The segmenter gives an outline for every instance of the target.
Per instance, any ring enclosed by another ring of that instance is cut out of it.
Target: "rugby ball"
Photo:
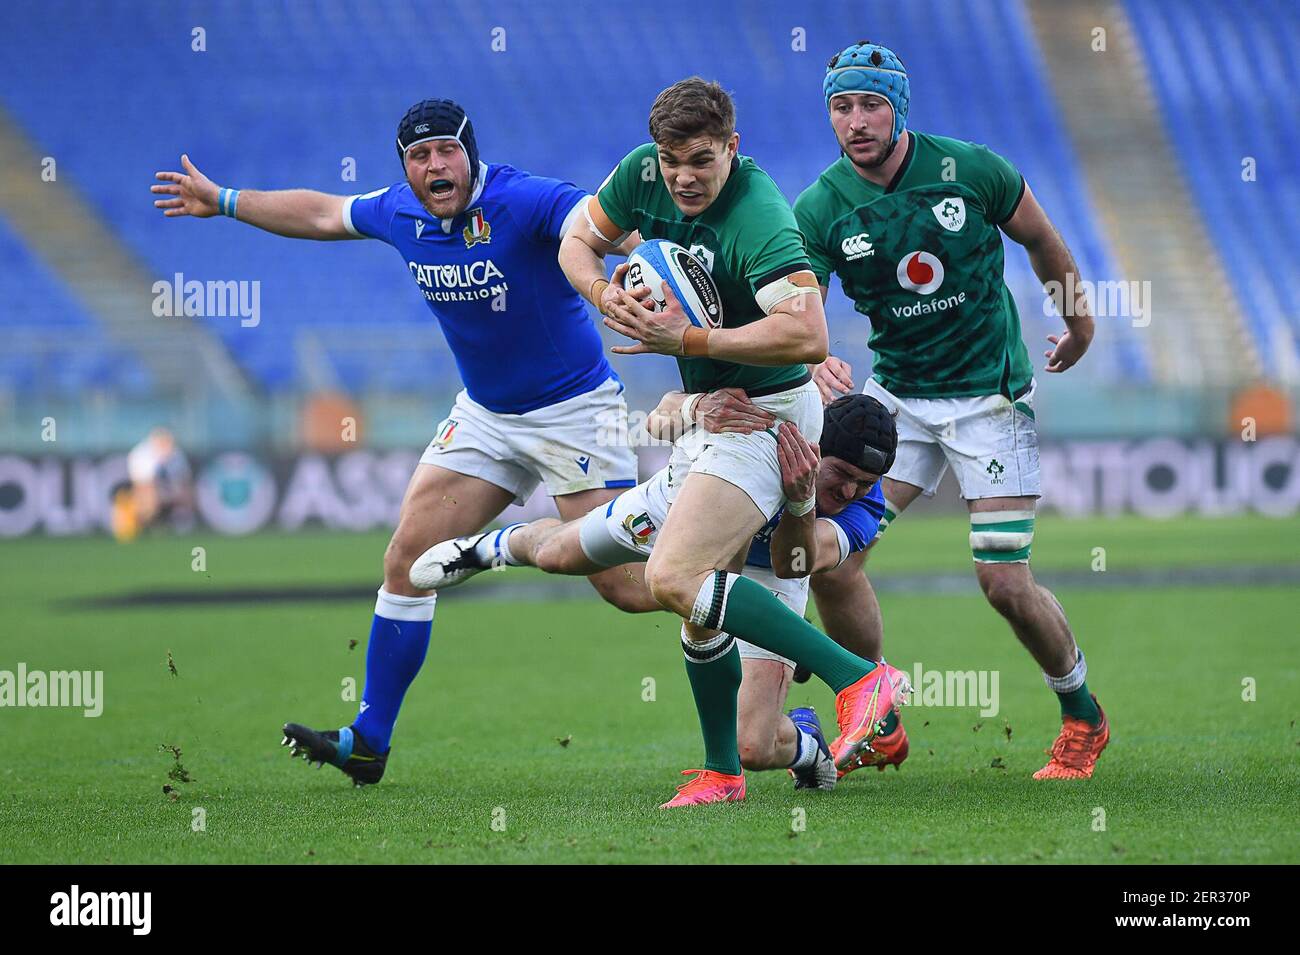
[[[646,286],[651,294],[646,306],[657,312],[667,305],[661,285],[666,281],[694,326],[705,328],[716,328],[722,325],[723,316],[720,295],[711,274],[700,259],[679,244],[661,239],[651,239],[638,246],[628,258],[628,270],[624,278],[624,285],[629,291]]]

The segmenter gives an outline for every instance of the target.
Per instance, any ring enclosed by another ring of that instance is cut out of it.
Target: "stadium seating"
[[[90,392],[111,390],[120,394],[145,394],[152,388],[152,378],[134,356],[111,343],[97,324],[87,318],[83,305],[70,296],[62,282],[32,255],[5,219],[0,219],[0,311],[4,345],[0,350],[0,396],[37,393],[56,398],[79,398]]]
[[[1144,53],[1164,120],[1211,238],[1224,261],[1268,370],[1278,377],[1287,375],[1280,362],[1296,362],[1295,343],[1300,333],[1300,312],[1293,307],[1295,289],[1300,286],[1300,185],[1295,174],[1300,138],[1295,91],[1300,82],[1300,15],[1288,0],[1241,0],[1235,3],[1184,3],[1173,0],[1128,0],[1127,9]],[[1254,159],[1254,178],[1244,178],[1247,159]]]
[[[407,3],[171,4],[136,12],[51,0],[17,32],[0,30],[0,101],[157,277],[261,280],[262,323],[256,330],[217,320],[211,326],[260,385],[271,391],[298,389],[331,377],[345,388],[451,392],[456,386],[456,370],[393,251],[376,243],[293,243],[227,222],[162,221],[146,193],[154,169],[176,167],[182,149],[218,182],[250,187],[302,186],[346,194],[388,184],[402,175],[392,146],[394,123],[411,100],[441,94],[461,100],[474,117],[483,156],[594,187],[628,148],[646,139],[645,116],[656,91],[691,70],[716,78],[736,93],[743,151],[756,157],[792,199],[836,154],[819,91],[826,58],[844,43],[866,35],[896,47],[913,74],[912,126],[985,143],[1015,161],[1069,242],[1087,278],[1119,277],[1052,98],[1046,70],[1022,6],[1002,0],[924,0],[870,8],[839,1],[793,12],[781,2],[734,0],[704,5],[678,0],[659,5],[654,32],[617,28],[608,0],[541,5],[521,2],[439,4],[437,10]],[[1148,380],[1149,363],[1133,331],[1123,324],[1102,335],[1080,374],[1102,382]],[[1007,272],[1034,356],[1059,320],[1044,313],[1042,295],[1022,250],[1009,244]],[[829,305],[833,342],[865,355],[866,324],[836,290]],[[671,362],[621,362],[624,377],[652,390],[673,383]],[[1239,276],[1260,269],[1243,223],[1232,261]],[[409,347],[401,328],[419,329],[417,346]],[[1262,188],[1250,201],[1257,210],[1270,202]],[[49,70],[50,62],[77,63],[76,70]],[[393,338],[387,347],[375,340],[376,328]],[[1294,120],[1274,119],[1294,136]],[[200,26],[205,50],[192,50]],[[1232,120],[1247,127],[1251,113]]]

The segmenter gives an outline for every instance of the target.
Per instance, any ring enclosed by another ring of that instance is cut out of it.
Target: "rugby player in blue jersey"
[[[705,394],[668,393],[647,420],[647,428],[656,438],[671,438],[694,426],[710,433],[769,431],[777,441],[783,491],[791,502],[816,502],[805,509],[782,508],[754,537],[737,570],[766,588],[800,616],[807,605],[810,576],[834,570],[853,554],[865,551],[876,537],[886,508],[879,480],[893,462],[898,442],[894,419],[872,396],[857,394],[840,397],[825,409],[820,447],[809,444],[791,422],[781,422],[747,398],[742,389],[727,388]],[[738,638],[743,675],[738,698],[738,749],[744,770],[790,768],[798,788],[830,788],[846,773],[865,766],[899,765],[908,755],[908,739],[895,709],[886,717],[884,731],[837,773],[835,758],[840,740],[827,744],[818,717],[810,707],[782,713],[795,662]],[[548,517],[514,528],[504,545],[513,561],[556,574],[585,575],[604,567],[647,560],[684,478],[670,466],[577,521],[562,523]],[[457,585],[492,565],[476,555],[476,537],[438,543],[413,564],[413,579],[445,588]],[[845,600],[832,606],[835,625],[827,633],[842,644],[861,645],[870,637],[857,622],[867,622],[869,608],[858,599],[860,592],[844,591]],[[895,689],[894,699],[901,699],[908,691],[905,675],[879,659]]]
[[[572,184],[480,161],[472,124],[459,104],[434,98],[413,105],[398,125],[396,146],[405,180],[364,195],[340,196],[307,190],[257,191],[218,187],[182,155],[183,172],[158,172],[155,204],[167,217],[224,215],[286,237],[322,240],[374,238],[394,246],[445,335],[465,386],[422,457],[405,494],[397,526],[384,556],[384,585],[379,591],[368,644],[365,687],[357,718],[342,730],[317,731],[293,722],[284,726],[285,742],[308,760],[336,765],[359,785],[378,782],[384,773],[396,717],[406,691],[423,663],[430,640],[436,593],[412,587],[408,573],[413,560],[435,542],[478,532],[513,502],[521,503],[542,483],[564,519],[576,519],[637,483],[637,463],[627,440],[623,386],[609,365],[583,299],[568,283],[557,262],[560,240],[589,197]],[[660,609],[644,585],[641,567],[596,571],[589,578],[602,597],[622,610],[637,612]],[[476,537],[484,556],[513,562],[498,546],[501,531]],[[627,252],[640,241],[634,234],[619,249]]]

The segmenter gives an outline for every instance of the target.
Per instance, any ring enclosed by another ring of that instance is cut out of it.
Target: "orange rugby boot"
[[[692,779],[678,787],[677,795],[658,808],[671,808],[709,803],[731,801],[740,801],[745,798],[746,786],[743,772],[737,776],[704,769],[689,769],[682,771],[682,775],[696,774]]]
[[[1096,761],[1108,743],[1110,734],[1108,720],[1098,704],[1101,721],[1095,726],[1082,719],[1069,716],[1064,716],[1062,730],[1049,751],[1051,758],[1045,766],[1033,774],[1034,779],[1086,779],[1092,776]],[[1096,704],[1096,696],[1091,698]]]
[[[882,662],[865,676],[839,693],[836,698],[836,711],[840,734],[832,745],[837,767],[843,769],[878,736],[889,711],[894,708],[903,695],[894,674],[900,672]]]
[[[857,769],[874,766],[880,771],[884,771],[886,767],[892,765],[897,769],[909,754],[909,743],[907,735],[900,721],[891,734],[877,736],[872,741],[844,766],[838,770],[838,778],[842,779],[847,774]],[[832,755],[836,754],[836,746],[832,744]]]

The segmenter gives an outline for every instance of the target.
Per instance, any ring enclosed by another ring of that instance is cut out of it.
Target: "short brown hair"
[[[656,143],[671,144],[683,142],[703,134],[715,139],[729,139],[735,130],[735,108],[731,97],[718,83],[705,80],[697,75],[673,84],[658,95],[650,111],[649,122],[650,135]]]

